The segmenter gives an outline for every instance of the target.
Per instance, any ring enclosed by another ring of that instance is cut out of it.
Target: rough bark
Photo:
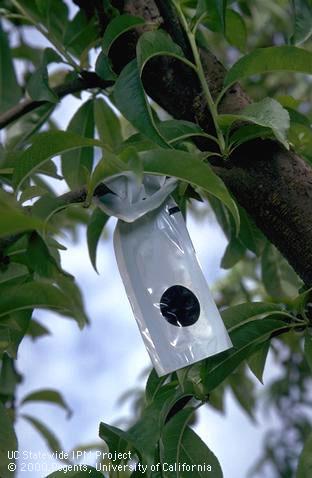
[[[257,225],[280,251],[307,285],[312,285],[312,227],[311,223],[312,203],[312,170],[301,158],[292,151],[288,152],[274,141],[256,139],[237,149],[228,162],[215,162],[217,172],[241,205],[247,210]],[[203,100],[200,86],[193,72],[176,60],[164,57],[151,61],[144,74],[144,83],[148,94],[175,118],[193,121],[199,124],[208,132],[214,132],[209,111]],[[210,89],[214,97],[221,91],[225,70],[219,61],[208,51],[202,51],[202,58]],[[161,1],[127,0],[124,6],[124,11],[159,23],[166,26],[167,21],[163,21],[156,4],[165,4]],[[139,32],[122,36],[112,53],[112,58],[118,69],[135,56],[135,45]],[[228,113],[239,112],[250,100],[238,83],[228,91],[220,105],[220,111]],[[202,143],[198,145],[203,149],[208,145]]]

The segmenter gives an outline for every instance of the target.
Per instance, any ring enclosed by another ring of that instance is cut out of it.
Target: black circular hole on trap
[[[160,311],[164,318],[171,324],[180,327],[185,327],[193,325],[198,320],[200,313],[200,305],[196,296],[192,291],[185,287],[180,285],[174,285],[167,289],[163,294],[160,300]]]

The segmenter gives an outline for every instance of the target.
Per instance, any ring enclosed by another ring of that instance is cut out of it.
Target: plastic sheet
[[[162,193],[162,204],[142,214],[142,205],[138,209],[141,215],[132,222],[118,221],[114,235],[114,247],[120,273],[144,342],[158,375],[164,375],[232,347],[231,342],[200,267],[182,215],[175,201],[164,191],[165,182],[161,185],[158,179],[158,197]],[[144,178],[143,186],[145,194],[151,191],[148,186],[151,176]],[[109,207],[113,213],[112,200],[118,202],[117,198],[110,198]],[[105,195],[101,200],[101,207],[105,208]],[[157,194],[157,188],[154,187],[153,195]],[[136,215],[132,209],[131,217]],[[151,181],[155,185],[155,178]]]
[[[144,175],[144,180],[140,182],[134,173],[128,172],[112,178],[105,183],[111,192],[102,197],[96,199],[97,205],[103,209],[108,215],[112,215],[126,222],[133,222],[148,212],[159,207],[169,195],[173,192],[178,182],[174,178],[167,179],[163,176]]]

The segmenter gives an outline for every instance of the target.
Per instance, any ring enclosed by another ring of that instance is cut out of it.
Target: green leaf
[[[224,385],[220,385],[214,390],[209,394],[209,405],[218,411],[224,414],[225,412],[225,387]]]
[[[212,7],[209,11],[209,15],[203,19],[202,23],[211,31],[220,33],[225,36],[228,42],[232,45],[243,51],[245,50],[246,43],[247,37],[247,31],[245,23],[243,19],[240,14],[235,11],[231,9],[226,9],[225,18],[226,29],[224,33],[223,26],[220,21],[220,18],[216,9]],[[202,32],[198,32],[198,34],[202,34]]]
[[[0,300],[0,318],[14,312],[22,310],[36,308],[53,309],[60,312],[62,314],[67,315],[76,319],[81,327],[86,321],[83,311],[73,306],[71,298],[67,295],[66,290],[62,290],[47,282],[33,281],[15,286],[2,286]]]
[[[15,461],[10,459],[9,458],[9,452],[16,451],[18,448],[17,440],[13,426],[13,423],[9,416],[8,412],[5,408],[1,401],[0,403],[0,427],[1,431],[0,436],[0,473],[1,477],[6,478],[12,478],[12,472],[8,470],[8,464]]]
[[[98,140],[82,137],[70,132],[60,131],[51,131],[38,134],[34,138],[31,146],[23,152],[14,170],[13,179],[14,186],[19,189],[23,181],[44,163],[51,158],[65,152],[86,147],[91,147],[95,146],[102,147],[102,144]]]
[[[29,270],[36,272],[39,276],[54,279],[56,279],[59,269],[59,267],[55,259],[51,254],[49,249],[42,237],[36,232],[30,235],[26,258],[26,264]]]
[[[25,396],[21,401],[21,405],[31,402],[46,402],[57,405],[64,409],[67,413],[68,417],[72,416],[72,411],[64,400],[62,396],[58,391],[50,389],[43,389],[31,393]]]
[[[175,403],[184,395],[175,388],[175,384],[170,384],[161,388],[150,405],[145,408],[139,421],[126,432],[102,423],[100,426],[100,437],[105,440],[111,452],[116,451],[123,451],[129,446],[133,449],[140,455],[140,459],[145,463],[149,465],[153,464],[156,448],[157,441],[159,440],[167,415]]]
[[[17,372],[15,364],[15,360],[6,353],[4,353],[1,358],[0,365],[0,392],[1,400],[4,404],[4,402],[14,400],[15,395],[18,384],[20,384],[22,380],[21,375]]]
[[[118,152],[123,151],[124,148],[133,147],[134,147],[137,152],[140,152],[145,151],[149,149],[153,149],[157,148],[157,144],[146,138],[143,134],[139,133],[135,133],[126,139],[118,150]]]
[[[228,381],[234,396],[239,404],[242,408],[254,422],[255,419],[254,414],[255,409],[256,401],[254,390],[255,386],[254,381],[247,375],[245,371],[245,367],[241,366],[233,373],[229,376]]]
[[[229,88],[235,82],[247,77],[268,72],[283,71],[312,74],[312,53],[302,49],[292,46],[276,46],[257,49],[246,55],[236,62],[228,72],[224,80],[225,89]]]
[[[245,370],[246,368],[244,365],[237,368],[229,377],[227,381],[232,391],[235,398],[239,404],[251,419],[251,420],[255,421],[254,415],[256,402],[255,391],[255,385],[253,380],[247,375]]]
[[[17,233],[36,229],[40,229],[44,224],[37,218],[32,217],[27,214],[12,201],[13,198],[11,198],[4,193],[0,191],[0,215],[1,219],[0,224],[0,236],[6,236]]]
[[[120,154],[120,159],[126,163],[129,170],[133,172],[135,176],[138,183],[141,183],[143,179],[143,172],[144,174],[142,160],[139,156],[137,151],[135,147],[130,146],[122,150]]]
[[[229,212],[222,202],[214,196],[207,194],[206,196],[217,221],[223,231],[226,238],[230,240],[233,234],[233,228],[231,218]]]
[[[11,107],[17,104],[22,95],[21,90],[17,82],[16,76],[11,55],[11,51],[7,36],[3,29],[0,23],[0,113],[1,113],[7,110]]]
[[[141,18],[126,14],[122,14],[124,15],[119,15],[113,18],[106,28],[104,34],[102,44],[102,50],[99,55],[96,62],[96,72],[102,79],[107,80],[115,80],[117,77],[112,68],[111,62],[108,56],[111,48],[113,44],[121,35],[134,28],[138,26],[141,26],[146,22]]]
[[[288,137],[289,141],[294,148],[297,153],[302,156],[312,165],[312,129],[308,126],[301,124],[296,123],[292,123],[289,132]]]
[[[189,138],[196,136],[206,136],[206,133],[196,124],[191,122],[180,120],[168,120],[160,122],[157,126],[161,134],[165,139],[169,143],[177,142]]]
[[[61,158],[62,169],[62,173],[68,185],[72,189],[77,189],[87,183],[87,174],[91,172],[93,164],[93,149],[89,148],[82,148],[77,151],[74,150],[64,153]],[[67,131],[78,135],[85,138],[94,138],[94,105],[93,100],[88,100],[76,111],[68,126]]]
[[[212,16],[217,18],[219,26],[220,32],[221,30],[224,34],[226,30],[226,14],[227,0],[199,0],[196,13],[196,17],[198,18],[206,12],[208,16],[212,15]]]
[[[36,174],[39,174],[48,176],[59,180],[64,179],[57,172],[57,167],[53,160],[49,160],[40,165],[39,168],[36,170]],[[48,192],[53,194],[53,190],[49,184],[45,181],[37,176],[33,176],[32,178],[33,182],[37,185],[41,185],[45,186]]]
[[[26,60],[30,62],[35,66],[39,66],[42,55],[42,50],[41,48],[37,48],[32,45],[32,46],[27,45],[23,40],[21,40],[18,46],[11,48],[11,52],[14,58],[20,59],[22,60]]]
[[[90,180],[88,189],[87,202],[92,200],[93,193],[98,184],[108,178],[118,174],[124,171],[130,170],[130,166],[125,163],[117,156],[109,151],[105,151],[104,156],[99,162],[95,168],[91,177]]]
[[[60,197],[52,197],[48,195],[45,195],[39,199],[32,207],[32,215],[40,218],[45,221],[45,226],[48,221],[50,221],[54,214],[58,212],[62,211],[67,207],[74,206],[75,203],[69,203],[65,200]]]
[[[310,434],[309,434],[299,458],[299,462],[296,474],[296,478],[309,478],[311,477],[312,469],[312,433]]]
[[[21,417],[28,421],[41,436],[47,445],[49,449],[52,453],[55,452],[59,452],[63,450],[64,449],[55,435],[47,426],[36,418],[33,417],[28,415],[22,414]],[[68,462],[68,460],[64,459],[65,462]]]
[[[33,341],[34,341],[41,337],[48,335],[50,335],[50,331],[44,326],[34,319],[32,319],[28,327],[27,331],[27,335],[29,335]]]
[[[168,148],[168,145],[159,131],[155,123],[149,102],[147,100],[141,78],[144,68],[148,61],[156,56],[172,56],[181,60],[192,66],[192,64],[186,60],[180,47],[173,42],[168,34],[160,30],[156,31],[145,32],[139,39],[136,50],[137,52],[137,60],[130,63],[125,67],[115,85],[114,94],[117,106],[122,113],[136,128],[150,139],[164,148]]]
[[[32,0],[19,0],[15,2],[18,3],[18,4],[20,8],[18,9],[24,14],[22,15],[27,15],[27,18],[31,18],[37,21],[43,20],[42,19],[40,12],[40,8],[39,10],[37,3]]]
[[[239,50],[244,51],[246,47],[247,35],[247,31],[246,26],[244,20],[241,15],[237,12],[231,9],[226,9],[226,29],[225,34],[226,38],[230,44],[238,48]]]
[[[80,469],[83,471],[79,471],[68,468],[64,468],[51,474],[46,477],[48,478],[62,478],[66,477],[71,478],[103,478],[103,474],[92,467],[87,465],[80,465]]]
[[[145,408],[139,421],[127,431],[131,439],[131,441],[134,447],[140,455],[142,459],[146,464],[150,465],[154,462],[154,458],[156,449],[156,445],[159,439],[167,417],[174,404],[182,398],[186,396],[186,394],[176,389],[173,383],[162,386],[155,396],[153,402]]]
[[[263,376],[265,365],[269,350],[270,346],[270,342],[267,342],[249,358],[247,362],[249,367],[251,371],[259,381],[263,384]]]
[[[41,66],[32,74],[27,84],[27,91],[33,100],[40,101],[47,101],[53,103],[57,103],[59,99],[56,93],[50,88],[49,83],[49,79],[48,74],[47,65],[51,63],[58,63],[63,62],[62,58],[54,50],[50,48],[46,48],[43,53],[43,57]]]
[[[121,73],[115,85],[114,94],[116,105],[121,112],[129,122],[133,124],[136,128],[150,139],[164,148],[168,148],[168,144],[158,130],[154,120],[150,106],[145,94],[141,78],[144,67],[149,60],[158,55],[173,56],[187,62],[180,47],[175,44],[165,32],[158,31],[154,32],[146,32],[140,38],[137,44],[137,62],[135,59],[127,65]]]
[[[201,439],[187,424],[193,411],[192,409],[186,409],[181,411],[171,419],[165,427],[162,435],[161,458],[164,471],[163,472],[164,478],[178,478],[184,476],[191,478],[223,478],[223,474],[219,462],[216,457]],[[179,471],[174,471],[175,465],[185,463],[193,471],[188,471],[187,474]]]
[[[177,413],[176,415],[171,418],[164,428],[161,437],[161,444],[160,448],[161,452],[161,461],[169,466],[175,463],[180,463],[180,456],[183,446],[183,435],[188,424],[195,412],[195,408],[185,408]],[[178,477],[180,473],[177,470],[176,472],[164,471],[163,475],[165,478]]]
[[[0,353],[7,352],[11,358],[16,359],[19,345],[27,331],[31,317],[32,313],[32,309],[30,310],[22,310],[12,313],[8,316],[5,316],[0,319],[0,330],[1,336],[6,338],[0,346]]]
[[[122,453],[128,448],[129,438],[128,433],[121,430],[116,427],[101,422],[99,429],[99,435],[102,440],[104,440],[111,454],[112,453],[116,453],[117,455],[115,462],[117,466],[122,459],[118,458],[118,453]]]
[[[28,268],[21,264],[16,264],[12,262],[8,265],[8,266],[5,271],[1,271],[0,276],[0,285],[5,282],[12,281],[17,278],[25,278],[25,276],[29,275],[29,273]]]
[[[196,398],[198,400],[202,402],[207,401],[207,394],[205,388],[203,387],[201,375],[200,371],[201,369],[201,362],[199,362],[194,366],[186,367],[182,369],[176,371],[177,376],[180,388],[185,393]]]
[[[242,243],[238,238],[234,237],[230,241],[227,246],[224,254],[221,261],[221,267],[224,269],[229,269],[233,267],[239,261],[244,258],[246,250],[245,246]]]
[[[65,47],[77,57],[80,58],[84,51],[97,39],[98,35],[98,31],[95,18],[88,19],[83,11],[79,10],[72,20],[69,22],[64,34],[64,38],[63,42]]]
[[[65,275],[64,271],[54,271],[54,280],[59,288],[67,298],[67,307],[70,312],[70,317],[72,317],[77,321],[78,325],[81,329],[90,322],[85,312],[83,300],[79,287],[78,287],[74,277],[67,274]]]
[[[112,45],[117,39],[120,36],[127,31],[132,29],[145,23],[143,19],[141,18],[125,14],[124,15],[120,15],[112,19],[110,23],[106,27],[103,38],[102,45],[103,52],[107,55],[109,54],[109,51]]]
[[[37,9],[40,16],[40,19],[46,27],[48,31],[52,33],[59,41],[63,42],[64,32],[66,29],[68,21],[68,8],[64,0],[36,0]]]
[[[166,376],[158,377],[158,376],[154,368],[153,368],[150,373],[146,384],[145,393],[145,400],[147,404],[149,404],[153,402],[154,398],[166,380],[167,380],[168,376]]]
[[[305,334],[304,345],[304,355],[308,365],[312,373],[312,336],[308,333]]]
[[[271,98],[266,98],[257,103],[253,103],[247,106],[241,111],[239,115],[219,115],[218,120],[221,126],[230,127],[232,123],[239,120],[242,121],[249,121],[263,127],[271,128],[273,133],[279,142],[280,141],[288,150],[289,148],[287,140],[287,131],[290,125],[289,115],[288,111],[281,106],[277,101]]]
[[[236,147],[246,142],[259,137],[263,138],[271,135],[272,133],[271,129],[261,126],[254,124],[247,124],[234,131],[230,136],[229,142],[232,146],[233,143]]]
[[[192,465],[197,464],[208,464],[208,471],[195,470],[195,472],[187,475],[191,478],[223,478],[222,470],[219,462],[217,458],[213,453],[201,439],[189,426],[185,431],[183,437],[183,442],[181,448],[180,459],[182,463],[187,462]]]
[[[80,196],[75,199],[75,202],[69,198],[59,197],[53,197],[46,195],[39,199],[32,207],[31,211],[34,216],[38,216],[44,220],[44,228],[49,227],[48,222],[51,221],[54,215],[59,212],[66,210],[66,219],[69,219],[70,223],[73,220],[86,224],[88,219],[88,214],[85,208],[76,207],[84,202],[85,198],[84,191]],[[65,251],[64,246],[58,247],[61,245],[57,242],[57,247]],[[48,239],[51,241],[51,238]]]
[[[301,292],[295,297],[292,301],[288,302],[288,307],[294,315],[300,315],[298,314],[305,316],[307,311],[308,303],[309,303],[311,298],[312,288],[307,289],[303,287]]]
[[[42,196],[47,193],[47,190],[46,190],[39,186],[31,186],[23,190],[19,200],[20,204],[23,204],[25,202],[40,196]]]
[[[93,212],[89,220],[87,228],[87,240],[89,256],[94,269],[98,272],[96,265],[96,260],[97,248],[101,235],[106,224],[109,218],[100,208],[96,208]]]
[[[276,98],[277,101],[284,107],[288,109],[296,110],[299,106],[301,102],[300,100],[294,98],[293,96],[289,95],[277,95]]]
[[[276,138],[289,150],[287,139],[287,131],[290,125],[289,114],[277,101],[271,98],[266,98],[257,103],[253,103],[245,107],[242,112],[242,116],[248,120],[258,125],[271,128]]]
[[[112,63],[110,59],[102,52],[101,51],[97,58],[95,66],[95,70],[98,76],[105,81],[114,81],[117,79],[117,75],[114,72],[112,68]]]
[[[7,351],[7,350],[10,346],[10,333],[7,327],[1,327],[0,325],[0,354],[2,354]]]
[[[255,320],[244,324],[239,327],[234,329],[230,334],[231,339],[233,344],[233,348],[215,356],[208,358],[203,364],[202,379],[207,393],[214,389],[224,381],[240,364],[261,347],[264,342],[268,340],[273,333],[286,329],[290,326],[282,320],[278,320],[274,318],[267,318],[264,320]]]
[[[235,226],[232,219],[220,201],[208,194],[208,199],[216,217],[216,218],[229,242],[221,262],[221,267],[225,268],[225,269],[233,267],[237,262],[244,258],[247,248],[259,257],[262,253],[266,242],[265,238],[261,232],[256,226],[244,209],[237,205],[240,217],[240,228],[238,236],[236,236]]]
[[[168,145],[158,131],[153,118],[150,106],[145,95],[138,66],[137,61],[133,60],[123,69],[114,87],[114,96],[116,105],[119,110],[132,125],[154,142],[164,148],[168,148]]]
[[[311,121],[310,120],[307,116],[303,114],[296,109],[298,106],[293,107],[288,105],[286,105],[286,106],[281,103],[287,110],[289,114],[291,123],[296,123],[301,124],[310,128]]]
[[[257,227],[246,211],[242,207],[238,207],[240,215],[240,222],[241,226],[240,229],[239,238],[243,245],[257,256],[261,255],[265,246],[266,240],[263,234]]]
[[[228,330],[232,330],[246,322],[251,320],[258,316],[266,314],[270,314],[273,312],[282,312],[282,307],[278,304],[273,303],[257,302],[248,302],[229,307],[221,311],[221,315],[227,329]]]
[[[301,281],[288,263],[274,246],[267,241],[262,257],[261,265],[262,271],[262,280],[265,288],[268,294],[276,299],[283,301],[288,297],[291,298],[297,295],[298,290],[301,285]]]
[[[212,195],[218,198],[222,201],[232,214],[235,221],[237,230],[239,229],[240,220],[236,204],[229,193],[221,179],[216,175],[207,163],[204,163],[197,157],[194,154],[176,150],[163,150],[159,149],[138,153],[142,159],[144,167],[144,171],[150,173],[172,176],[190,183],[201,188]]]
[[[101,98],[97,98],[94,102],[94,108],[95,122],[99,137],[102,143],[108,145],[113,151],[119,147],[122,142],[122,137],[120,120],[116,114],[106,101]]]
[[[161,30],[153,31],[146,32],[142,35],[141,35],[137,45],[137,61],[140,75],[142,75],[143,70],[148,61],[156,56],[171,56],[176,58],[187,63],[190,67],[191,65],[186,59],[180,46],[173,42],[170,36],[165,32]]]
[[[312,4],[311,0],[292,0],[292,6],[293,10],[292,14],[293,22],[293,34],[290,39],[291,43],[297,45],[303,43],[308,40],[312,33]]]

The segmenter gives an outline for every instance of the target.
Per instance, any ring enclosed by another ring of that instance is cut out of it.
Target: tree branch
[[[80,190],[70,191],[62,195],[57,197],[58,200],[61,200],[68,204],[77,203],[81,203],[85,201],[87,197],[87,187],[83,186]],[[113,192],[103,183],[99,185],[98,185],[95,190],[93,196],[96,197],[100,197],[108,193],[109,193]]]
[[[166,0],[155,0],[155,3],[163,20],[163,27],[169,34],[172,38],[182,49],[186,57],[191,61],[193,61],[193,57],[192,52],[187,36],[180,23],[179,19],[176,14],[173,6],[170,1]]]
[[[217,173],[222,179],[241,205],[251,216],[257,225],[286,258],[307,285],[312,286],[312,170],[301,158],[291,151],[287,151],[274,141],[256,139],[236,149],[230,160],[225,163],[221,161],[214,162]],[[161,57],[150,61],[144,71],[143,81],[148,94],[175,118],[192,121],[198,124],[207,132],[214,132],[210,114],[203,97],[199,82],[193,72],[175,58]],[[123,12],[143,17],[147,21],[157,22],[170,31],[177,43],[183,43],[179,25],[174,17],[174,12],[162,0],[126,0]],[[225,69],[215,56],[206,50],[202,50],[201,54],[206,77],[214,99],[222,89]],[[131,36],[123,35],[116,42],[111,50],[113,63],[119,72],[135,55],[136,41],[140,35],[139,31]],[[220,113],[237,113],[251,101],[237,83],[225,94],[219,108]],[[69,87],[65,85],[58,93],[60,99],[67,94],[85,89],[97,87],[105,88],[111,84],[99,79],[95,73],[85,73],[85,78],[79,79],[79,85]],[[0,117],[0,128],[41,105],[43,103],[27,100]],[[197,142],[201,149],[211,148],[207,143]],[[164,19],[160,16],[161,9]]]
[[[280,251],[307,285],[312,286],[312,170],[301,158],[292,151],[287,151],[274,141],[255,139],[237,148],[228,162],[219,161],[215,163],[217,172],[239,203],[250,215],[256,224]],[[212,130],[211,118],[199,84],[187,68],[176,60],[166,57],[162,57],[149,62],[145,70],[143,79],[147,94],[175,118],[192,121],[198,124],[210,134]],[[221,91],[226,70],[216,57],[207,50],[202,50],[201,55],[206,76],[212,96],[215,98]],[[126,0],[124,12],[142,16],[148,21],[156,21],[168,26],[169,18],[163,23],[155,2],[160,5],[159,0]],[[225,95],[219,107],[221,113],[237,113],[251,101],[239,85],[235,84]],[[119,44],[119,52],[118,65],[122,65],[121,54],[126,62],[135,57],[135,49],[132,43]],[[198,142],[197,145],[202,149],[207,148],[207,144]],[[113,64],[116,59],[112,57]]]
[[[104,81],[95,74],[97,73],[84,71],[79,78],[76,79],[69,83],[62,84],[54,89],[55,92],[60,100],[68,95],[87,90],[87,89],[100,88],[104,89],[113,84],[113,81]],[[7,126],[28,113],[47,103],[47,101],[38,101],[27,98],[16,105],[9,110],[0,115],[0,130]]]

